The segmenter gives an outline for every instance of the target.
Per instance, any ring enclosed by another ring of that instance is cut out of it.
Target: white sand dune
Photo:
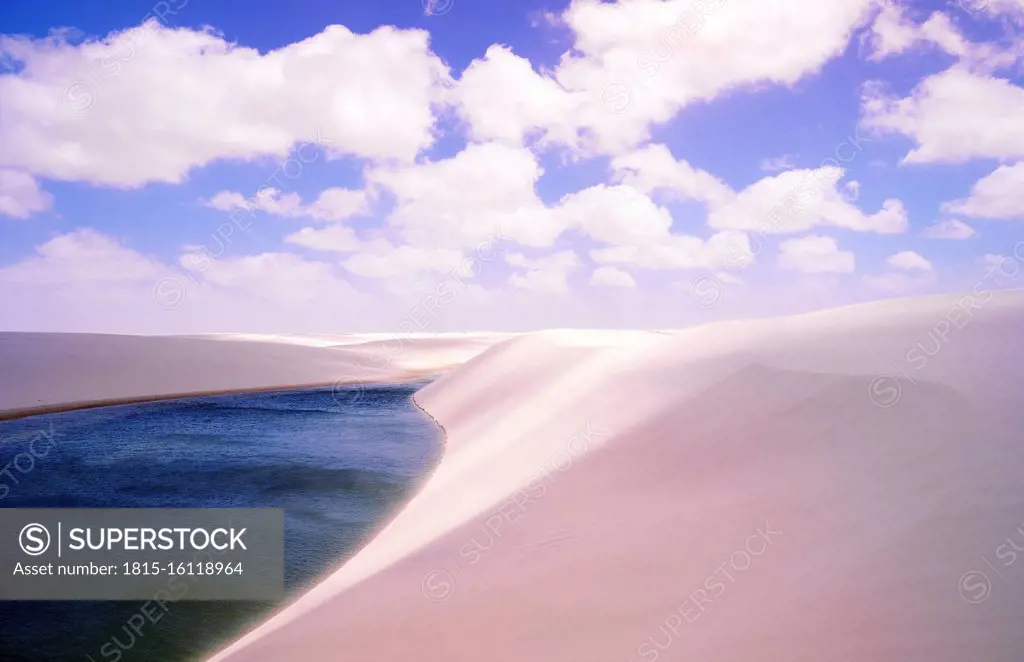
[[[952,316],[959,296],[890,301],[780,319],[722,323],[671,334],[636,332],[548,332],[507,339],[420,391],[416,400],[447,429],[446,455],[421,492],[356,556],[304,596],[212,658],[216,662],[383,660],[401,662],[700,660],[707,662],[893,662],[909,660],[1019,662],[1024,648],[1024,525],[1024,446],[1021,442],[1024,293],[1007,291]]]
[[[443,340],[452,341],[493,343],[495,340],[506,339],[515,335],[510,333],[487,333],[449,332],[447,333],[401,333],[317,334],[266,334],[244,333],[218,333],[178,336],[204,339],[227,340],[244,340],[262,342],[271,342],[320,347],[337,347],[362,344],[370,342],[378,342],[382,343],[402,341]]]
[[[444,338],[348,335],[348,342],[324,344],[324,338],[295,336],[148,336],[42,333],[0,333],[0,416],[33,411],[64,408],[88,402],[101,403],[177,395],[296,386],[406,380],[452,368],[508,336],[499,334]]]

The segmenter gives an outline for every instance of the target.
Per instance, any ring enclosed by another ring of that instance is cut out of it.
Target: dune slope
[[[1017,475],[1024,462],[1020,434],[1024,394],[1015,378],[1023,364],[1024,294],[1007,291],[949,321],[960,297],[889,301],[776,320],[732,322],[672,333],[540,333],[504,341],[419,392],[416,400],[445,427],[449,441],[444,459],[421,493],[353,559],[306,595],[211,659],[237,661],[370,659],[399,661],[652,660],[896,662],[909,659],[1017,661],[1024,642],[1024,559],[1015,564],[1024,545],[1024,493]]]

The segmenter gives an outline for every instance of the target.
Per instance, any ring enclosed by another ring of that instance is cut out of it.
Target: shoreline
[[[448,441],[448,433],[443,424],[421,404],[417,400],[414,392],[409,399],[413,406],[428,418],[440,432],[440,452],[436,462],[429,472],[423,476],[414,493],[386,517],[379,521],[375,530],[368,534],[360,547],[346,559],[320,577],[316,582],[306,587],[299,593],[286,602],[282,600],[273,611],[253,623],[248,629],[231,640],[223,643],[216,649],[200,658],[205,661],[216,660],[229,653],[230,649],[238,642],[254,634],[256,630],[288,610],[335,573],[339,571],[357,556],[394,522],[396,518],[404,512],[412,501],[420,494],[439,469],[446,456]]]
[[[430,377],[437,377],[451,368],[446,368],[442,371],[433,370],[420,373],[410,372],[400,378],[365,381],[360,380],[321,382],[299,384],[205,390],[161,394],[108,398],[60,403],[0,411],[0,422],[26,418],[34,416],[89,409],[202,397],[226,395],[260,393],[364,384],[378,385],[407,383]]]
[[[447,431],[442,423],[436,418],[422,405],[416,400],[415,392],[410,398],[415,407],[428,417],[441,431],[443,444],[442,445],[442,449],[447,448]]]

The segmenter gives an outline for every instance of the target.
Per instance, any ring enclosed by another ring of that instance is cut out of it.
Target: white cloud
[[[752,263],[754,257],[748,237],[744,232],[718,232],[706,240],[693,236],[671,235],[655,243],[618,246],[592,250],[589,255],[596,262],[603,264],[616,264],[654,270],[745,268]]]
[[[881,210],[867,215],[853,204],[860,192],[860,183],[849,180],[839,189],[839,183],[845,172],[840,168],[830,167],[792,170],[765,177],[737,193],[722,181],[682,160],[676,160],[665,145],[651,145],[612,160],[613,179],[646,192],[675,192],[686,198],[706,202],[709,208],[708,225],[716,230],[731,230],[758,231],[766,234],[800,232],[818,226],[829,226],[885,234],[904,233],[908,227],[906,211],[898,199],[886,199]],[[850,143],[854,150],[860,149],[856,143]]]
[[[915,87],[910,96],[899,100],[887,95],[878,84],[867,85],[862,96],[862,125],[881,133],[896,133],[912,138],[917,146],[905,156],[905,163],[962,163],[975,158],[989,158],[1012,160],[1024,157],[1024,123],[1019,119],[1024,105],[1024,89],[1005,79],[970,71],[965,68],[954,66],[946,71],[927,77]]]
[[[240,192],[224,190],[216,193],[208,199],[199,201],[205,206],[220,211],[230,212],[239,209],[250,210],[254,210],[259,207],[255,198],[251,200],[247,198]],[[287,195],[292,196],[296,199],[296,204],[301,204],[301,198],[295,193]]]
[[[672,223],[672,218],[668,210],[655,204],[649,197],[629,186],[611,186],[599,185],[565,196],[557,208],[557,217],[567,226],[578,228],[597,241],[615,245],[632,244],[643,244],[660,241],[668,236]]]
[[[913,22],[908,16],[904,8],[894,4],[885,4],[872,26],[871,30],[866,36],[870,50],[869,59],[877,61],[902,53],[919,44],[933,45],[950,54],[961,56],[967,53],[969,45],[947,15],[941,12],[933,12],[927,20],[920,24]]]
[[[120,283],[142,285],[141,291],[147,295],[160,279],[176,278],[184,284],[190,278],[173,267],[125,246],[117,239],[88,228],[58,236],[37,247],[35,255],[0,270],[0,281],[24,284],[66,285],[99,284],[110,286]],[[180,266],[206,285],[217,287],[223,291],[242,292],[279,302],[312,301],[320,297],[354,294],[353,289],[334,275],[334,268],[329,264],[305,260],[295,254],[277,253],[214,259],[206,250],[187,250],[179,259]]]
[[[835,238],[816,235],[787,240],[780,243],[780,254],[778,260],[778,266],[783,269],[809,273],[849,273],[855,270],[855,258],[852,252],[840,251]]]
[[[272,215],[287,217],[313,216],[306,209],[301,200],[301,196],[296,193],[283,194],[277,189],[273,188],[261,189],[247,204],[247,208],[254,209],[261,209]]]
[[[611,3],[598,0],[576,0],[559,19],[573,34],[574,44],[551,72],[539,72],[505,47],[492,47],[468,68],[453,92],[453,98],[476,140],[504,140],[517,144],[525,137],[536,136],[542,145],[559,144],[583,154],[620,154],[648,139],[650,127],[671,120],[681,109],[695,102],[711,100],[730,90],[761,84],[792,85],[843,52],[854,30],[870,18],[872,0],[834,0],[828,3],[808,3],[795,0],[742,4],[721,1],[695,5],[691,0],[635,0]]]
[[[53,197],[48,193],[40,189],[37,181],[31,175],[17,170],[0,168],[0,214],[21,219],[27,218],[36,213],[47,211],[52,207]]]
[[[918,47],[936,48],[956,58],[958,67],[983,73],[1014,66],[1024,53],[1015,33],[990,41],[975,43],[968,41],[954,23],[966,18],[985,20],[995,18],[1004,13],[1007,5],[1019,3],[1018,10],[1024,6],[1024,0],[959,0],[952,14],[935,12],[918,24],[910,14],[918,14],[905,3],[898,4],[884,0],[882,9],[869,32],[864,34],[862,40],[869,48],[868,60],[879,61]],[[1017,18],[1024,18],[1024,12],[1018,11]]]
[[[839,189],[839,183],[844,174],[843,169],[835,167],[791,170],[763,178],[737,193],[722,181],[682,160],[676,160],[665,145],[650,145],[642,149],[612,159],[613,179],[646,192],[675,192],[685,198],[706,202],[709,208],[708,225],[716,230],[740,230],[766,233],[787,233],[800,232],[818,226],[828,226],[886,234],[904,233],[907,228],[907,216],[901,202],[896,199],[884,200],[882,210],[867,215],[852,203],[859,197],[860,186],[858,182],[848,181]],[[850,143],[854,150],[862,149],[855,143]]]
[[[393,279],[426,274],[447,274],[459,269],[463,262],[463,252],[454,249],[405,245],[396,246],[382,239],[363,244],[359,253],[352,255],[343,261],[342,265],[348,270],[362,277],[381,279]]]
[[[506,256],[506,261],[509,265],[526,269],[525,273],[515,273],[510,276],[509,283],[514,287],[539,293],[552,294],[565,294],[569,292],[568,277],[569,273],[582,265],[578,257],[572,250],[564,250],[559,252],[538,258],[529,258],[519,253],[511,253]]]
[[[392,306],[392,315],[381,315],[390,303],[360,294],[338,277],[336,265],[306,260],[294,254],[274,253],[214,259],[201,248],[187,249],[179,258],[177,266],[140,253],[116,238],[88,228],[56,236],[35,248],[34,254],[0,269],[0,300],[22,312],[15,329],[128,333],[195,333],[216,331],[329,332],[371,319],[370,325],[382,325],[401,312]]]
[[[369,169],[364,175],[368,184],[389,192],[395,196],[395,207],[387,219],[389,224],[399,230],[404,240],[412,244],[453,248],[469,248],[497,232],[518,243],[533,246],[550,246],[563,229],[536,194],[535,185],[543,172],[530,150],[493,143],[472,144],[451,158],[408,165],[389,165]]]
[[[35,254],[11,265],[0,269],[0,281],[28,284],[42,284],[153,281],[168,274],[166,268],[159,262],[124,246],[114,238],[85,227],[69,233],[56,236],[35,249]]]
[[[149,182],[182,183],[191,169],[222,159],[244,160],[270,156],[285,158],[296,144],[320,140],[330,154],[409,160],[434,142],[434,105],[442,101],[449,70],[430,50],[426,31],[382,27],[362,36],[336,24],[313,37],[264,54],[228,42],[214,32],[166,28],[155,21],[97,40],[71,45],[59,34],[43,39],[0,37],[0,52],[18,67],[0,77],[0,145],[0,166],[19,168],[38,177],[134,189]],[[316,150],[309,146],[293,158],[292,171],[315,158]]]
[[[926,259],[914,251],[902,251],[887,257],[886,264],[891,268],[903,271],[912,271],[916,270],[925,271],[932,271],[932,264]]]
[[[368,213],[369,209],[369,200],[366,192],[337,187],[333,187],[320,192],[316,200],[303,209],[306,215],[318,220],[337,221]]]
[[[316,228],[306,227],[285,237],[284,242],[319,251],[336,252],[353,252],[360,249],[361,243],[352,228],[339,224],[335,224],[322,228]]]
[[[594,270],[589,281],[589,285],[635,289],[637,284],[631,274],[615,267],[603,266]]]
[[[989,15],[996,16],[1004,15],[1015,19],[1019,22],[1024,22],[1024,0],[963,0],[965,10],[973,15],[985,17]]]
[[[753,259],[744,233],[719,233],[706,242],[700,238],[671,234],[672,215],[632,185],[597,185],[567,195],[549,208],[538,197],[534,187],[542,172],[533,154],[527,149],[494,142],[470,145],[450,158],[413,164],[371,167],[365,174],[369,187],[395,195],[395,207],[386,221],[400,233],[402,245],[351,257],[344,263],[347,268],[367,277],[394,277],[403,267],[407,270],[444,254],[442,262],[450,270],[451,257],[493,235],[525,245],[550,246],[564,231],[575,228],[595,240],[614,247],[591,253],[598,262],[630,264],[657,269],[706,267],[727,260],[734,269],[747,266]],[[706,173],[680,166],[663,147],[641,151],[618,162],[615,166],[625,179],[649,189],[682,188],[694,196],[717,200],[732,195],[728,187]],[[338,228],[319,233],[309,228],[288,237],[286,241],[317,249],[347,251],[357,246],[354,233]],[[656,173],[638,163],[669,166]],[[539,284],[535,289],[558,289]]]
[[[346,297],[357,296],[357,292],[346,282],[338,278],[332,265],[328,263],[309,260],[293,253],[269,252],[260,254],[225,258],[213,258],[206,252],[200,251],[196,252],[186,251],[179,259],[180,266],[189,271],[196,277],[201,276],[203,283],[211,285],[221,290],[288,305],[318,303],[324,305],[338,303]]]
[[[684,160],[676,160],[666,145],[652,144],[626,154],[615,157],[611,162],[613,180],[633,187],[645,193],[664,192],[677,193],[684,198],[709,203],[723,203],[734,197],[730,187],[719,179],[704,171],[694,168]]]
[[[979,260],[979,264],[986,269],[992,269],[999,268],[1005,261],[1013,259],[1001,254],[993,254],[989,253],[982,256]]]
[[[336,187],[323,190],[312,203],[304,204],[297,193],[282,194],[278,189],[268,187],[262,189],[250,199],[236,191],[221,191],[202,203],[206,206],[223,211],[246,210],[261,210],[271,215],[294,218],[305,217],[323,221],[338,221],[369,212],[370,195],[365,191],[355,190]]]
[[[922,231],[922,235],[929,238],[960,240],[968,239],[975,234],[975,230],[967,224],[957,219],[947,219],[938,222],[926,228]]]
[[[850,202],[845,194],[836,187],[844,171],[838,168],[824,167],[814,170],[805,169],[794,170],[763,178],[739,192],[730,202],[711,209],[707,223],[714,229],[755,230],[765,234],[801,232],[821,225],[884,234],[904,233],[907,228],[907,213],[898,199],[885,199],[882,209],[872,214],[866,214]]]
[[[37,247],[34,255],[0,270],[0,281],[28,285],[32,284],[79,286],[86,283],[110,286],[120,283],[141,285],[146,296],[160,279],[176,278],[183,283],[189,280],[188,276],[173,267],[125,246],[117,239],[88,228],[57,236]],[[242,291],[283,302],[312,299],[320,296],[354,293],[349,286],[335,277],[333,267],[325,263],[308,261],[294,254],[276,253],[215,259],[205,249],[186,250],[178,263],[195,278],[224,290]]]
[[[519,146],[527,136],[554,129],[553,124],[560,121],[569,122],[576,104],[571,96],[553,78],[536,74],[529,60],[515,55],[507,46],[491,45],[482,58],[474,60],[461,75],[455,93],[458,103],[458,111],[467,123],[472,138],[483,141],[497,140]]]
[[[785,154],[780,156],[762,159],[759,166],[762,171],[769,172],[776,172],[793,169],[795,162],[795,156],[791,154]]]
[[[983,157],[1007,162],[977,182],[969,196],[946,203],[942,211],[965,218],[1018,218],[1024,205],[1024,130],[1019,119],[1024,93],[1016,76],[994,77],[1011,57],[999,44],[971,44],[956,29],[965,16],[935,13],[919,24],[875,0],[781,1],[736,5],[726,0],[573,0],[556,19],[573,44],[549,70],[494,45],[453,83],[444,62],[432,53],[426,31],[384,27],[362,36],[336,25],[309,39],[265,53],[231,44],[212,31],[170,30],[153,24],[84,43],[0,36],[0,57],[10,65],[0,77],[0,214],[22,218],[51,208],[48,179],[132,189],[151,182],[184,183],[193,170],[211,162],[291,159],[300,168],[326,154],[317,147],[297,145],[322,139],[327,156],[361,159],[366,190],[330,188],[304,200],[279,181],[248,198],[240,191],[221,190],[203,203],[224,211],[250,210],[298,220],[279,246],[261,254],[217,259],[188,248],[178,261],[202,283],[198,295],[222,304],[212,293],[292,304],[358,297],[344,273],[376,280],[375,289],[402,283],[424,286],[455,273],[464,278],[471,249],[493,235],[525,246],[559,251],[538,258],[507,254],[501,275],[513,288],[472,291],[568,310],[573,300],[520,297],[512,289],[565,294],[575,271],[593,286],[636,288],[636,270],[699,269],[729,283],[755,259],[750,233],[801,233],[780,245],[779,268],[819,274],[850,274],[859,264],[830,237],[803,234],[834,228],[891,235],[908,231],[907,209],[894,197],[877,204],[875,184],[846,180],[841,168],[795,169],[791,153],[752,161],[768,174],[757,181],[728,183],[649,140],[653,131],[688,107],[743,90],[795,85],[844,52],[851,37],[877,15],[867,39],[873,61],[933,46],[961,60],[953,69],[925,77],[905,98],[891,97],[874,83],[863,90],[863,125],[879,132],[908,136],[916,145],[905,161],[956,163]],[[122,281],[145,293],[158,278],[183,273],[91,229],[57,236],[23,260],[0,270],[0,282],[44,285],[103,281],[106,294]],[[932,264],[911,250],[888,256],[889,273],[864,278],[864,285],[886,291],[906,290],[932,279]],[[543,156],[564,166],[583,156],[609,155],[610,177],[576,191],[559,187],[578,177],[542,179],[541,151],[564,150]],[[469,139],[462,151],[431,160],[423,154],[440,136],[438,120],[449,109],[463,122],[443,145]],[[923,230],[922,236],[964,240],[975,233],[965,222],[950,218]],[[370,213],[380,197],[389,198],[384,226],[356,230],[341,221]],[[673,218],[670,198],[701,203],[708,218]],[[986,0],[993,8],[984,20],[1023,0]],[[293,246],[320,252],[319,261],[286,251]],[[597,267],[582,271],[584,250]],[[826,275],[791,280],[824,282]]]
[[[942,207],[944,211],[978,218],[999,219],[1024,219],[1024,160],[1011,166],[1001,166],[975,183],[968,198],[945,203]],[[1024,117],[1024,105],[1020,111]]]
[[[364,214],[369,211],[369,194],[364,191],[335,187],[323,190],[314,201],[308,204],[302,204],[300,196],[294,193],[284,194],[273,188],[265,188],[258,192],[251,202],[258,208],[270,214],[287,217],[305,217],[325,221],[337,221]]]

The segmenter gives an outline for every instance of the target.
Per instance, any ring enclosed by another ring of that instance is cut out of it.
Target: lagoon
[[[416,490],[439,459],[442,449],[439,429],[410,400],[421,383],[212,396],[64,412],[0,422],[0,465],[9,465],[8,491],[0,497],[0,508],[153,508],[272,507],[285,509],[285,602],[292,600],[353,555]],[[5,661],[16,662],[114,661],[123,662],[184,662],[203,659],[280,607],[279,603],[225,602],[177,602],[144,618],[142,602],[0,602],[0,646]]]

